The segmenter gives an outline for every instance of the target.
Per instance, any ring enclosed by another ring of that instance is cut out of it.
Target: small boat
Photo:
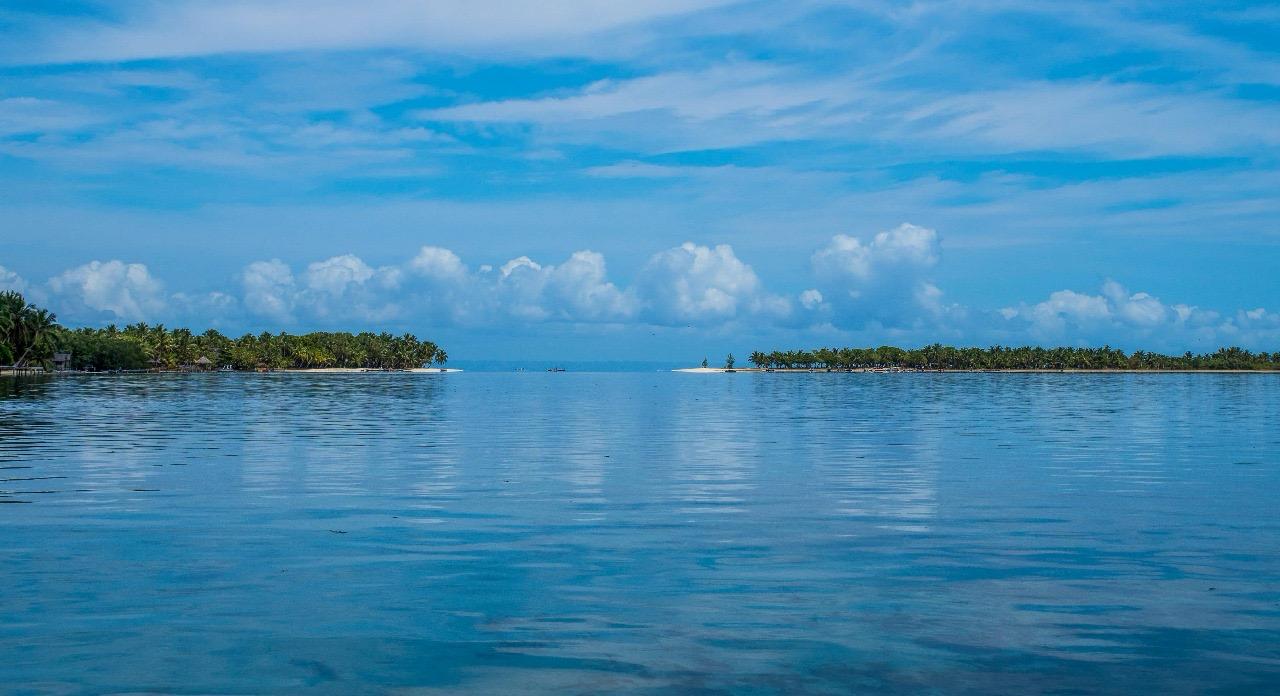
[[[561,367],[553,367],[547,369],[547,372],[566,372],[565,368]]]

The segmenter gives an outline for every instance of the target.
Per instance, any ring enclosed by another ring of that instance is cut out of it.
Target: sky
[[[1097,346],[1177,352],[1231,346],[1280,351],[1280,10],[1274,3],[1117,1],[732,2],[727,0],[526,1],[146,0],[6,0],[0,4],[0,289],[19,289],[72,326],[147,321],[224,331],[387,330],[437,340],[456,358],[668,360],[831,345],[1018,344]]]

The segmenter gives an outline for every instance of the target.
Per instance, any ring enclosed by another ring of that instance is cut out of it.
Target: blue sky
[[[0,10],[0,284],[21,289],[72,325],[149,320],[229,331],[387,328],[439,339],[455,357],[670,359],[774,347],[925,342],[1099,344],[1175,351],[1233,345],[1280,350],[1280,41],[1280,11],[1273,3],[1059,2],[581,2],[224,1],[10,2]]]

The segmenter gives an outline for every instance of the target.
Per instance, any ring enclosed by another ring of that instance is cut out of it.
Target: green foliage
[[[1109,346],[1098,348],[1065,348],[1019,347],[961,348],[933,344],[922,348],[906,350],[891,346],[875,348],[822,348],[814,350],[753,352],[749,360],[758,367],[791,369],[819,367],[838,370],[876,368],[992,370],[1035,369],[1222,370],[1280,370],[1280,353],[1252,353],[1237,347],[1223,348],[1211,354],[1172,356],[1142,351],[1129,354]]]
[[[263,333],[231,339],[212,329],[198,335],[186,328],[168,329],[162,325],[132,324],[120,330],[115,324],[101,329],[85,328],[69,330],[55,324],[53,315],[30,304],[17,292],[0,293],[0,364],[47,364],[55,350],[72,353],[72,369],[108,371],[154,368],[173,369],[194,364],[204,356],[216,366],[228,365],[240,370],[306,368],[408,369],[430,364],[446,364],[448,354],[431,341],[423,341],[410,334],[317,332],[301,335]]]
[[[725,363],[725,368],[729,369],[733,369],[735,364],[735,358],[731,352],[726,356]]]
[[[12,364],[20,367],[42,365],[48,362],[52,357],[61,328],[57,325],[55,316],[46,310],[28,303],[20,293],[12,291],[0,292],[0,364]]]
[[[256,336],[249,335],[233,340],[218,337],[220,364],[229,364],[236,369],[327,368],[407,369],[435,363],[443,365],[447,360],[447,354],[432,342],[419,340],[412,334],[397,336],[386,333],[375,334],[367,332],[358,334],[318,332],[299,336],[263,333]]]
[[[86,328],[62,332],[59,342],[59,350],[71,353],[72,360],[70,368],[80,370],[135,370],[148,368],[147,355],[141,342],[133,338]]]
[[[432,342],[419,340],[411,334],[396,336],[390,334],[321,332],[299,335],[262,333],[257,335],[247,334],[233,340],[213,329],[196,336],[186,329],[167,330],[162,326],[135,324],[118,333],[123,340],[135,342],[142,350],[145,362],[151,366],[170,369],[193,364],[203,356],[217,366],[229,366],[237,370],[333,368],[400,369],[414,368],[433,363],[444,364],[448,355]],[[117,369],[112,366],[98,369]]]

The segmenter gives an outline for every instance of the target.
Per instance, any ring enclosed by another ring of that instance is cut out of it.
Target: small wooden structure
[[[72,354],[69,352],[54,352],[52,360],[54,372],[61,372],[69,370],[71,366],[71,360]]]
[[[207,371],[212,369],[213,363],[210,359],[202,355],[194,363],[195,369],[199,371]]]

